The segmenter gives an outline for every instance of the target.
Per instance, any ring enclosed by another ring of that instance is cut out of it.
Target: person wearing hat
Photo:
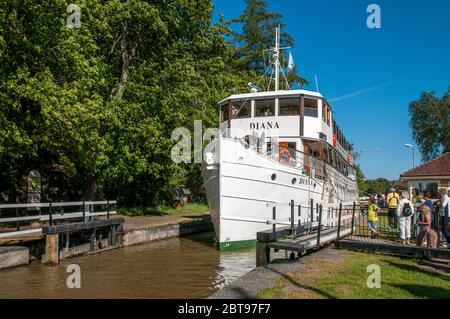
[[[400,197],[398,193],[396,192],[395,188],[391,188],[389,193],[387,194],[386,198],[386,202],[388,206],[388,219],[390,227],[396,229],[397,227],[398,222],[397,215],[397,208],[399,204]]]

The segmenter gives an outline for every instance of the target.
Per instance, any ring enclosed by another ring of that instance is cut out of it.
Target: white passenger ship
[[[209,206],[216,234],[221,250],[249,247],[255,245],[257,232],[271,229],[272,207],[278,204],[277,220],[284,218],[287,222],[290,215],[290,208],[286,204],[295,199],[295,205],[308,206],[312,199],[314,203],[323,205],[325,211],[331,207],[336,207],[341,203],[348,203],[359,200],[351,145],[345,138],[333,117],[333,110],[321,93],[304,90],[279,90],[279,80],[281,68],[278,57],[280,52],[277,28],[277,39],[275,48],[271,48],[275,82],[275,91],[261,92],[252,89],[252,93],[232,95],[220,102],[220,129],[223,134],[206,147],[202,172]],[[306,208],[299,219],[307,221],[310,217]]]

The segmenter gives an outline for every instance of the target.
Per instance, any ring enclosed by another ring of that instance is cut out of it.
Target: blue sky
[[[307,89],[315,90],[314,73],[318,76],[319,90],[331,102],[336,118],[348,140],[354,143],[356,150],[362,153],[359,162],[367,178],[384,177],[395,180],[403,172],[412,167],[412,151],[404,146],[405,142],[414,144],[411,134],[408,109],[409,103],[418,98],[423,91],[433,91],[441,97],[450,85],[450,0],[415,1],[411,0],[362,1],[358,0],[275,0],[269,0],[269,10],[281,13],[286,24],[284,31],[288,31],[295,39],[294,61],[301,74],[310,80],[311,84]],[[215,18],[221,12],[227,20],[237,16],[245,9],[245,0],[213,0],[216,7]],[[365,11],[371,2],[381,6],[381,29],[369,29],[365,23],[369,14]],[[416,164],[421,160],[416,150]]]

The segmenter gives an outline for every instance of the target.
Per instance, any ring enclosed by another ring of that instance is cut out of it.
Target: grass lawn
[[[395,299],[428,298],[450,299],[450,274],[433,270],[418,268],[416,260],[383,255],[341,251],[346,256],[336,261],[316,261],[305,270],[300,273],[289,274],[284,277],[277,278],[275,286],[260,291],[258,297],[272,299],[270,298],[315,299],[322,298],[355,299],[378,299],[382,298]],[[367,266],[372,264],[380,265],[381,271],[381,289],[371,289],[367,287],[367,278],[372,273],[367,273]]]
[[[206,204],[200,203],[188,203],[183,207],[182,207],[175,209],[170,207],[165,210],[165,214],[168,215],[182,215],[188,213],[207,212],[209,208]]]
[[[140,207],[134,208],[119,208],[118,211],[121,215],[132,216],[163,216],[167,215],[180,216],[191,213],[195,213],[206,212],[208,211],[208,205],[201,203],[189,203],[184,206],[176,209],[172,207],[164,206],[160,206],[152,208],[144,208]]]

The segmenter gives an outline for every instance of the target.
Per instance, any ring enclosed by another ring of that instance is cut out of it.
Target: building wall
[[[402,180],[406,185],[409,190],[411,187],[416,188],[422,188],[421,191],[421,195],[423,195],[423,193],[432,183],[433,187],[434,199],[438,198],[437,197],[436,193],[440,188],[444,188],[448,190],[450,190],[450,177],[432,177],[428,178],[409,178],[407,179],[403,178]]]

